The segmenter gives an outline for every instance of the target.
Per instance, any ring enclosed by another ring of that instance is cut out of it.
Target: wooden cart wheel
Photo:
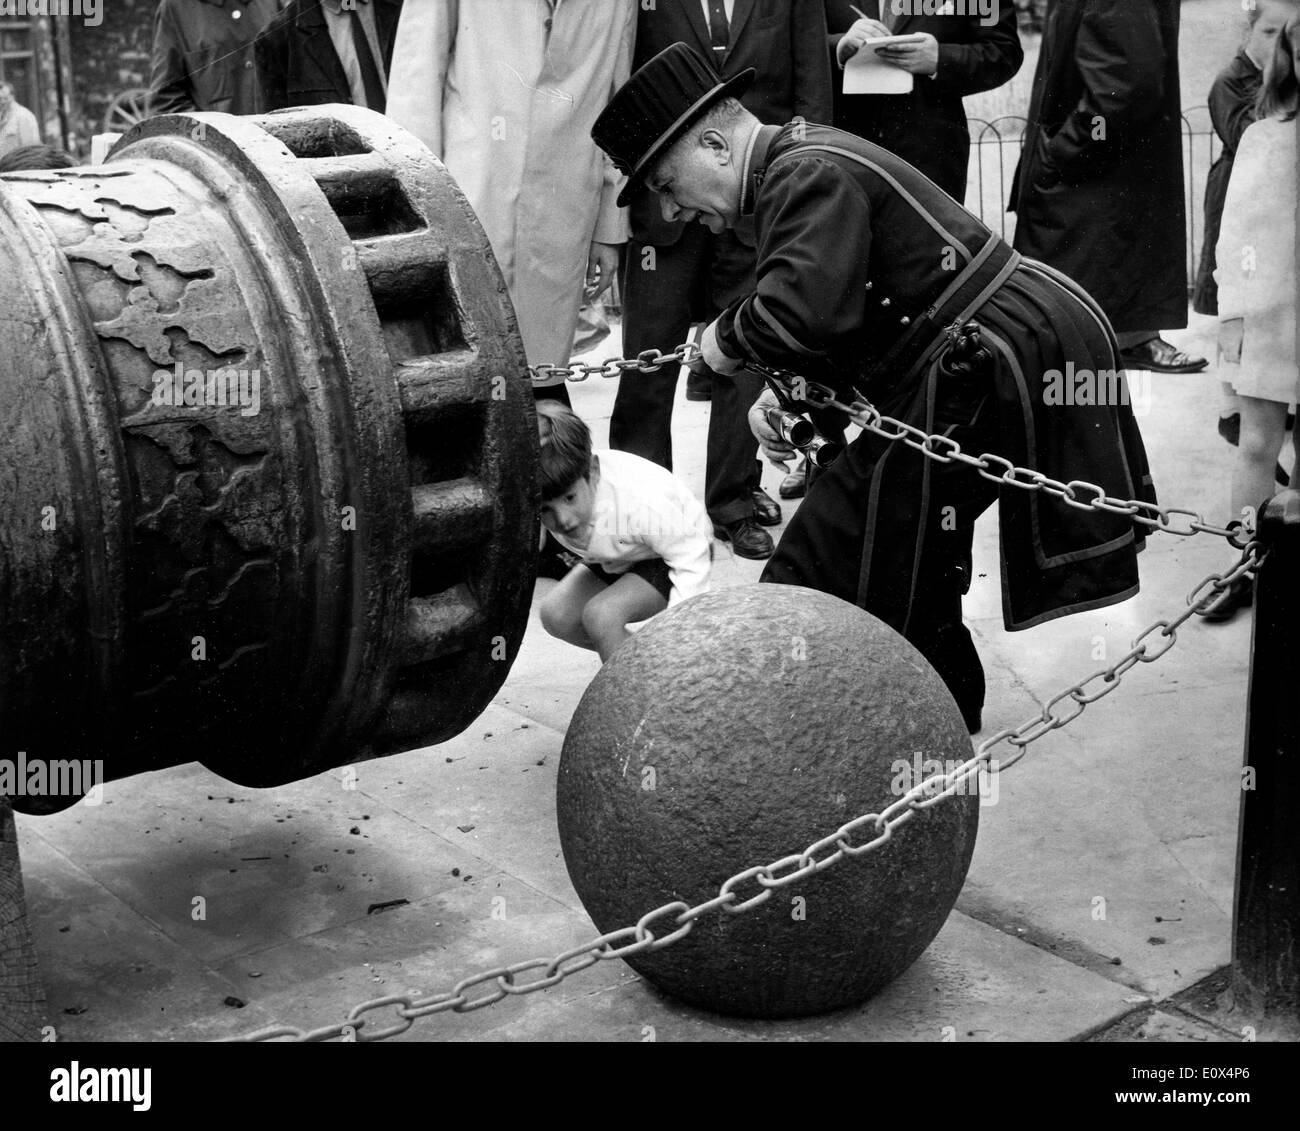
[[[149,90],[141,88],[126,91],[115,97],[106,109],[102,122],[101,133],[122,133],[141,121],[150,116],[148,102]]]

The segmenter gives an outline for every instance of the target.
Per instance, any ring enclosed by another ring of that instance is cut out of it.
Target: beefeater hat
[[[672,144],[717,102],[729,97],[737,97],[751,86],[757,73],[752,67],[724,81],[702,57],[683,43],[675,43],[649,60],[617,91],[594,124],[590,136],[629,179],[616,202],[625,207],[633,193]]]

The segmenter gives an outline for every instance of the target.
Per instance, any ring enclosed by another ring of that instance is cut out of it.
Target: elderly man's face
[[[700,222],[717,234],[735,225],[739,216],[741,181],[739,162],[726,137],[718,131],[710,129],[699,135],[691,134],[674,145],[647,178],[647,185],[659,195],[663,215],[668,221]]]

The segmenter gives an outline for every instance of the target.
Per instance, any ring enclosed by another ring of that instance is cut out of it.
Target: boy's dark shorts
[[[672,588],[669,569],[666,562],[661,558],[655,558],[636,563],[624,573],[613,573],[594,563],[584,563],[588,569],[608,585],[612,584],[628,574],[633,574],[645,579],[667,602]]]

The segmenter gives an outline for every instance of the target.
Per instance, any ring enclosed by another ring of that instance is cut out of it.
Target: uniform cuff
[[[731,357],[722,350],[717,337],[717,322],[707,325],[702,335],[700,344],[702,357],[706,365],[716,373],[729,376],[744,367],[741,361]]]

